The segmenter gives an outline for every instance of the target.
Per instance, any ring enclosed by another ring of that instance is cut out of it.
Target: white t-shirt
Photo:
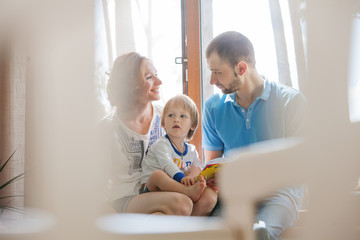
[[[161,126],[161,115],[162,107],[153,104],[153,117],[149,131],[146,135],[139,134],[131,130],[114,114],[107,118],[110,128],[111,135],[110,150],[110,165],[109,167],[110,175],[107,186],[108,191],[108,200],[111,201],[125,197],[139,195],[140,181],[142,174],[142,169],[141,167],[142,161],[149,147],[158,139],[162,137],[165,133],[164,129]]]
[[[143,174],[142,175],[141,182],[142,184],[146,183],[151,173],[156,170],[162,170],[166,172],[172,179],[176,173],[181,172],[183,173],[189,169],[191,165],[202,167],[202,164],[197,152],[195,146],[191,144],[185,143],[185,150],[181,157],[180,152],[175,148],[167,137],[165,135],[161,138],[150,147],[148,152],[142,163]]]

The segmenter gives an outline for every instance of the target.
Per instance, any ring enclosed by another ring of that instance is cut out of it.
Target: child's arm
[[[170,147],[165,143],[163,142],[159,142],[158,144],[150,149],[156,160],[156,164],[158,167],[158,169],[160,169],[167,173],[170,177],[179,182],[181,182],[182,178],[186,176],[180,171],[180,170],[174,163],[171,156],[170,152],[172,151]]]
[[[196,166],[192,165],[189,170],[185,172],[185,176],[193,178],[195,178],[199,175],[202,170],[199,166]]]
[[[185,172],[185,176],[186,177],[182,178],[181,183],[187,185],[187,186],[191,186],[191,185],[195,184],[195,178],[200,174],[201,170],[202,169],[198,166],[194,166],[192,165],[189,170]]]
[[[192,163],[189,170],[185,172],[185,175],[191,177],[195,178],[201,173],[202,169],[202,163],[200,159],[199,158],[198,152],[196,150],[194,145],[189,144],[193,152],[194,156]]]

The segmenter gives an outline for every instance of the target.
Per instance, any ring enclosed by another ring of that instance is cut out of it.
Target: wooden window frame
[[[198,127],[196,132],[193,138],[190,143],[195,145],[201,160],[203,159],[202,141],[201,124],[202,100],[201,81],[202,77],[201,72],[201,44],[200,21],[200,0],[182,0],[183,34],[183,84],[184,88],[183,92],[193,99],[196,104],[200,114]]]

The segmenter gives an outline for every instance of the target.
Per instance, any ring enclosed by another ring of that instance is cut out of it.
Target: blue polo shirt
[[[301,127],[306,104],[303,94],[296,89],[273,82],[265,80],[263,90],[260,96],[246,109],[238,105],[235,99],[235,93],[229,94],[216,94],[210,97],[205,103],[202,119],[202,142],[204,150],[214,151],[223,150],[226,158],[228,151],[237,148],[247,146],[250,144],[267,140],[297,135]]]

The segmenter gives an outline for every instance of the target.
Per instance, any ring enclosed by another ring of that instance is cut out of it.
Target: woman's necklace
[[[179,153],[180,151],[181,156],[181,160],[183,160],[183,155],[185,151],[185,148],[184,151],[181,151],[179,147],[174,143],[176,142],[174,142],[169,138],[171,142],[175,147],[178,151]]]

